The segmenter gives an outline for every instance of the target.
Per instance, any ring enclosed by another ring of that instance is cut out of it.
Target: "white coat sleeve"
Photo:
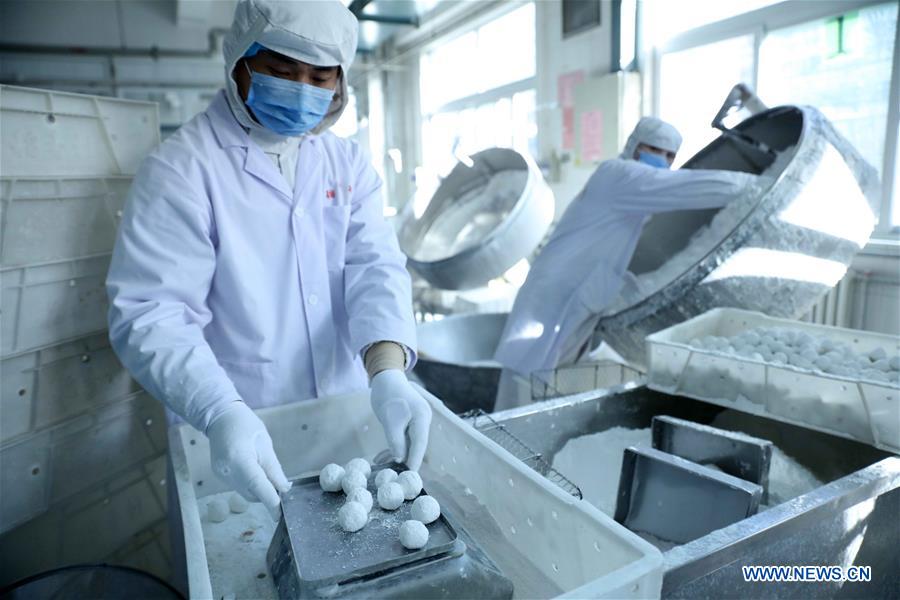
[[[400,249],[393,228],[384,218],[380,191],[382,183],[367,158],[357,145],[353,143],[353,190],[350,219],[347,233],[344,278],[345,305],[349,319],[350,336],[354,351],[360,353],[371,344],[380,341],[393,341],[405,346],[408,351],[407,369],[411,369],[416,361],[416,341],[415,322],[412,309],[411,280],[406,268],[406,258]]]
[[[234,386],[218,363],[201,330],[212,319],[206,301],[215,268],[214,234],[209,206],[178,171],[155,156],[146,159],[134,180],[119,229],[107,281],[109,302],[109,334],[112,345],[123,364],[146,390],[202,433],[211,421],[231,402],[240,398]]]
[[[603,186],[596,191],[609,198],[616,209],[628,212],[655,213],[689,209],[719,208],[726,205],[759,179],[757,175],[741,172],[718,170],[703,170],[685,169],[671,170],[652,167],[633,161],[617,161],[616,168],[610,172],[611,177],[598,178],[598,185]]]

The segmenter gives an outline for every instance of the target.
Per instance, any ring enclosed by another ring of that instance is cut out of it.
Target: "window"
[[[645,35],[648,40],[652,40],[658,45],[679,33],[770,5],[781,0],[691,0],[689,10],[684,2],[661,2],[643,3],[642,17],[645,24]]]
[[[496,146],[511,147],[523,153],[535,154],[537,129],[535,117],[535,8],[533,3],[528,3],[475,29],[432,48],[422,55],[420,66],[420,93],[422,116],[422,157],[425,168],[417,172],[417,178],[433,179],[447,174],[459,159],[483,149]]]
[[[337,121],[332,127],[331,130],[334,134],[344,138],[353,138],[358,132],[358,122],[357,101],[355,92],[353,88],[348,86],[348,96],[347,103],[343,112]]]
[[[771,106],[782,104],[806,104],[818,107],[882,177],[885,164],[896,163],[898,153],[886,142],[899,134],[888,130],[888,123],[896,123],[897,106],[891,106],[890,98],[893,61],[900,60],[894,53],[898,11],[898,3],[842,2],[837,10],[832,3],[786,2],[766,7],[768,0],[750,0],[740,3],[711,2],[710,11],[695,19],[696,10],[684,15],[675,14],[677,3],[653,3],[654,11],[643,10],[649,36],[658,49],[658,68],[655,97],[658,114],[678,127],[686,139],[678,158],[681,164],[718,135],[709,124],[731,86],[741,80],[755,87],[762,101]],[[879,230],[883,233],[900,227],[900,198],[896,173],[884,185]],[[686,25],[699,28],[686,32]],[[727,23],[713,21],[730,17]]]
[[[809,104],[821,110],[835,126],[881,174],[883,166],[891,72],[897,11],[897,3],[869,7],[845,14],[771,32],[763,40],[760,48],[758,92],[763,101],[772,106],[780,104]]]
[[[729,91],[736,82],[752,80],[752,70],[754,46],[753,36],[747,35],[676,52],[668,53],[661,57],[660,80],[660,118],[672,123],[682,134],[684,142],[677,156],[676,165],[680,165],[718,136],[719,132],[711,126],[711,122]]]

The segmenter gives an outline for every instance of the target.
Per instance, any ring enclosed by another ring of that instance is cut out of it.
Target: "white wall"
[[[536,3],[537,41],[537,115],[540,156],[535,158],[541,161],[547,161],[554,150],[561,157],[566,151],[562,151],[562,111],[557,101],[558,76],[583,69],[586,78],[600,76],[610,73],[612,56],[612,2],[602,2],[601,26],[566,38],[562,35],[562,3],[555,0],[540,0]],[[559,180],[549,182],[557,201],[557,218],[581,188],[595,168],[588,166],[576,166],[573,159],[561,165],[561,176]]]
[[[0,5],[0,41],[5,44],[55,47],[66,50],[73,48],[97,49],[146,50],[156,47],[163,51],[204,52],[210,50],[208,30],[230,27],[237,0],[4,0]]]
[[[224,65],[221,53],[221,39],[233,16],[235,0],[78,0],[72,1],[44,0],[38,1],[4,0],[0,5],[0,81],[8,84],[159,102],[162,131],[168,133],[206,107],[216,90],[222,86]]]

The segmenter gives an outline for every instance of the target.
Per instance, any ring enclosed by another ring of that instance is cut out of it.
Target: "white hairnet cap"
[[[620,155],[621,159],[632,159],[637,146],[642,143],[654,146],[677,154],[682,142],[682,137],[674,126],[660,119],[653,117],[642,117],[628,138]]]
[[[225,37],[223,47],[228,97],[233,110],[243,125],[259,127],[251,118],[239,94],[232,75],[235,66],[254,42],[281,54],[315,66],[340,66],[342,71],[338,90],[328,112],[321,123],[313,129],[311,133],[319,133],[327,129],[337,121],[346,106],[348,97],[347,75],[356,53],[359,27],[357,19],[340,0],[239,0],[231,29]]]

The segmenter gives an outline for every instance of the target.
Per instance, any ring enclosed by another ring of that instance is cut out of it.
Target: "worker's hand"
[[[291,487],[274,452],[272,441],[262,421],[245,403],[236,400],[207,427],[207,434],[210,444],[210,458],[213,472],[250,502],[262,502],[277,520],[279,514],[280,494],[288,491]]]
[[[421,465],[427,446],[431,417],[431,408],[421,394],[412,386],[403,372],[397,369],[387,369],[376,374],[371,380],[371,401],[373,410],[383,427],[389,448],[396,462],[404,462],[410,470],[417,471]]]

